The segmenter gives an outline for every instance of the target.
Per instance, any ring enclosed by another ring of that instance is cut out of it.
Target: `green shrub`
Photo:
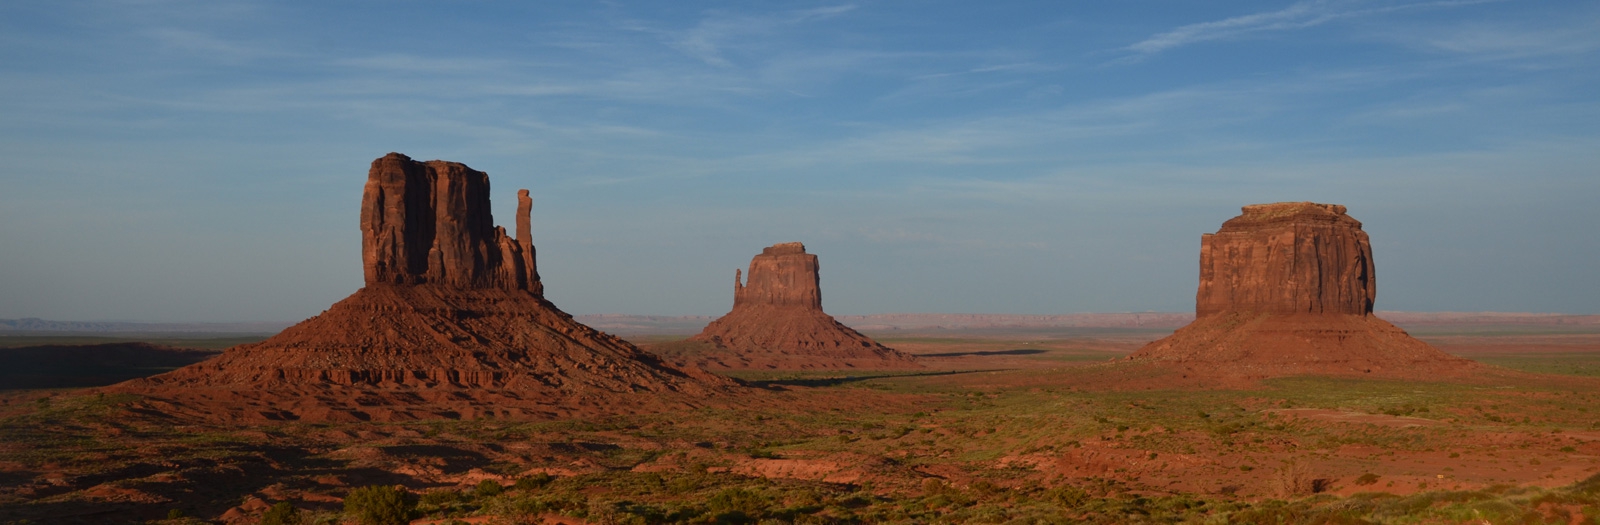
[[[535,490],[543,487],[552,482],[554,478],[548,474],[544,473],[536,473],[529,476],[517,479],[512,487],[516,490],[527,491]]]
[[[259,525],[300,525],[302,522],[299,510],[288,502],[279,502],[270,507],[263,515]]]
[[[497,496],[503,492],[503,488],[496,480],[484,479],[474,488],[474,496],[480,498]]]
[[[437,490],[423,493],[419,498],[418,502],[419,506],[432,507],[442,507],[460,501],[463,495],[460,492],[452,490]]]
[[[1049,499],[1066,508],[1077,508],[1089,502],[1092,498],[1088,492],[1078,487],[1068,485],[1064,485],[1053,489],[1047,493]]]
[[[736,487],[722,490],[710,497],[707,501],[707,508],[716,516],[716,521],[723,522],[741,523],[754,521],[762,516],[767,508],[767,501],[762,495],[752,490]]]
[[[368,486],[352,490],[345,498],[345,513],[362,525],[407,525],[415,503],[408,493],[391,486]]]

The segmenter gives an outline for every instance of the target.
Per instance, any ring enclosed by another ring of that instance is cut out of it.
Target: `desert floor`
[[[463,420],[224,427],[129,410],[130,398],[78,389],[0,389],[0,523],[255,522],[272,503],[290,502],[307,522],[339,523],[348,491],[368,485],[404,486],[420,523],[789,523],[917,522],[926,523],[1186,522],[1337,523],[1591,523],[1600,511],[1600,331],[1543,326],[1431,326],[1411,332],[1445,351],[1495,366],[1481,375],[1448,383],[1300,377],[1265,380],[1250,384],[1210,385],[1115,360],[1169,330],[1076,329],[901,331],[868,333],[887,345],[920,356],[926,371],[740,372],[730,374],[756,387],[749,396],[713,400],[678,412],[551,421]],[[0,338],[0,346],[103,343],[120,339]],[[158,341],[192,348],[225,347],[239,339]],[[629,336],[646,349],[683,336]]]

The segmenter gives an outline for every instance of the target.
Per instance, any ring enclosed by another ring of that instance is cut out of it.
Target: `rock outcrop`
[[[806,253],[802,243],[780,243],[767,248],[751,260],[747,283],[741,282],[743,275],[736,269],[734,308],[729,313],[714,321],[689,340],[714,346],[715,350],[700,354],[696,363],[708,368],[745,369],[920,368],[912,356],[888,348],[842,324],[824,312],[821,305],[817,255]]]
[[[529,231],[531,202],[525,189],[519,192],[516,239],[492,223],[487,175],[456,162],[416,162],[396,152],[373,162],[363,196],[361,220],[366,286],[327,310],[262,342],[234,347],[217,358],[165,374],[109,387],[144,394],[154,410],[226,419],[349,420],[398,420],[422,418],[539,417],[654,410],[665,404],[683,405],[735,388],[734,382],[699,370],[672,366],[616,337],[582,325],[544,299]]]
[[[1282,314],[1371,314],[1376,290],[1371,246],[1360,222],[1347,215],[1345,206],[1303,202],[1244,206],[1242,215],[1226,221],[1217,233],[1202,235],[1200,261],[1201,274],[1196,307],[1197,317],[1232,311],[1247,311]]]
[[[459,289],[485,289],[526,290],[542,296],[542,288],[535,268],[529,218],[532,203],[525,190],[519,191],[516,240],[509,238],[503,228],[495,227],[490,211],[488,175],[460,163],[441,161],[417,162],[396,152],[374,161],[363,194],[361,221],[364,272],[367,284],[432,284]]]
[[[1376,376],[1416,378],[1461,372],[1475,367],[1473,362],[1445,354],[1372,314],[1376,285],[1371,245],[1360,222],[1348,216],[1344,206],[1302,202],[1244,206],[1242,215],[1226,221],[1216,234],[1203,234],[1195,320],[1169,337],[1147,344],[1128,359],[1172,365],[1202,376],[1255,378],[1303,374]]]

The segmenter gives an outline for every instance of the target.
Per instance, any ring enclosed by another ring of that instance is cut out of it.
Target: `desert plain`
[[[1075,523],[1588,523],[1600,514],[1600,407],[1600,317],[1580,316],[1380,313],[1426,343],[1489,366],[1472,377],[1429,381],[1300,376],[1210,385],[1163,374],[1121,358],[1187,322],[1183,314],[1075,316],[842,316],[883,344],[918,357],[922,370],[725,371],[751,386],[744,394],[649,413],[584,415],[544,420],[480,418],[398,421],[207,423],[140,409],[135,396],[77,388],[10,388],[0,396],[0,523],[257,523],[273,504],[290,502],[304,523],[337,523],[347,518],[343,497],[361,486],[400,486],[410,495],[416,523]],[[212,352],[264,334],[137,334],[10,331],[3,339],[7,371],[19,371],[18,348],[151,341],[159,346]],[[710,319],[589,316],[577,319],[665,355],[696,351],[686,340]],[[142,373],[178,366],[158,361]]]

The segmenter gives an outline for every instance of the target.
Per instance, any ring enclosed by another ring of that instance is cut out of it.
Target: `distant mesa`
[[[1150,343],[1128,357],[1132,360],[1169,364],[1206,376],[1268,377],[1307,374],[1424,378],[1468,370],[1477,365],[1438,350],[1372,314],[1377,290],[1371,244],[1359,221],[1347,215],[1345,206],[1300,202],[1243,206],[1243,214],[1225,222],[1215,234],[1202,235],[1195,321],[1166,338]]]
[[[515,238],[492,223],[487,175],[456,162],[419,162],[393,152],[372,162],[364,192],[360,220],[365,287],[325,311],[262,342],[234,347],[215,359],[167,373],[108,387],[145,394],[154,409],[226,419],[353,420],[401,420],[425,418],[536,417],[650,410],[661,403],[685,403],[735,387],[732,381],[698,370],[672,366],[616,337],[585,326],[544,299],[529,227],[531,201],[526,190],[520,191]]]
[[[774,369],[921,368],[913,356],[885,347],[872,339],[840,323],[823,311],[821,304],[817,255],[806,253],[803,243],[792,242],[769,246],[751,260],[747,283],[741,282],[743,276],[736,270],[734,307],[729,313],[715,320],[689,340],[714,346],[717,350],[702,354],[698,364],[713,369]]]

